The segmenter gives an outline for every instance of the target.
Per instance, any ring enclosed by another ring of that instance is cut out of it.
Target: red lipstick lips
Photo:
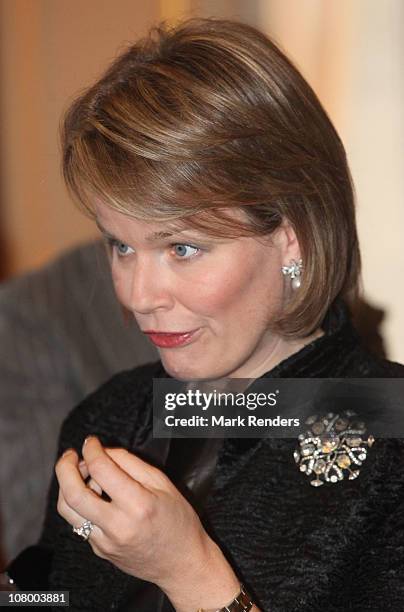
[[[156,332],[152,330],[144,331],[144,332],[155,345],[159,347],[166,348],[172,348],[176,347],[183,346],[189,343],[194,336],[198,329],[192,331],[186,332],[175,333],[165,332]]]

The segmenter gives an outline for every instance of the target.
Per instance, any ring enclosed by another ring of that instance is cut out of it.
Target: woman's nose
[[[169,287],[167,276],[158,264],[144,261],[138,261],[133,268],[130,279],[129,306],[131,310],[134,314],[146,314],[155,311],[156,309],[169,308],[172,304],[172,296]]]

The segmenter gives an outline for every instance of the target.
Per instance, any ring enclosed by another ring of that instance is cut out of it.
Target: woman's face
[[[141,330],[157,345],[165,369],[173,377],[183,380],[229,377],[255,377],[270,369],[271,358],[284,350],[284,340],[268,331],[268,324],[282,309],[288,288],[281,270],[282,266],[299,257],[297,241],[289,226],[281,228],[268,239],[249,237],[224,239],[211,237],[194,230],[177,231],[168,236],[169,229],[166,224],[144,222],[129,217],[101,204],[96,207],[97,223],[112,245],[111,261],[113,281],[118,299],[134,315]]]

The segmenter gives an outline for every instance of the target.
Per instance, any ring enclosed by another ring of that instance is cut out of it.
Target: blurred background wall
[[[404,176],[402,170],[404,143],[403,107],[404,99],[403,53],[404,39],[404,3],[400,0],[250,0],[31,0],[0,0],[0,276],[6,278],[40,266],[68,247],[96,236],[93,225],[75,209],[64,190],[59,171],[58,127],[61,114],[78,91],[93,81],[124,44],[145,33],[150,26],[160,19],[174,20],[191,15],[234,17],[249,22],[271,35],[294,61],[314,88],[334,122],[345,144],[357,190],[358,218],[363,257],[365,298],[386,313],[382,329],[389,358],[404,361],[404,256],[402,247],[404,227]]]

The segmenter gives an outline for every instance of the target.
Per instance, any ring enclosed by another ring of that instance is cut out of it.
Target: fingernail
[[[83,443],[83,446],[85,446],[88,441],[89,440],[95,436],[90,435],[86,437]]]
[[[63,457],[67,456],[73,452],[73,449],[68,449],[62,454],[62,458]]]

